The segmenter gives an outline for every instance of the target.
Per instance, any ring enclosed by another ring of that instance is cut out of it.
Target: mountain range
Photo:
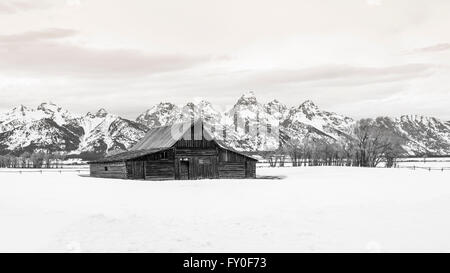
[[[289,138],[301,139],[307,136],[312,139],[319,139],[329,142],[344,140],[352,136],[352,127],[356,121],[350,117],[322,110],[310,100],[305,101],[297,106],[289,107],[276,100],[261,104],[251,91],[241,96],[232,108],[227,111],[221,112],[214,108],[212,104],[204,100],[197,103],[190,102],[182,107],[169,102],[162,102],[149,108],[133,121],[108,112],[104,109],[84,115],[77,115],[51,102],[42,103],[36,109],[20,105],[0,115],[0,154],[10,154],[19,155],[24,152],[43,151],[59,151],[84,158],[99,157],[111,152],[128,149],[143,137],[149,129],[199,117],[211,126],[213,134],[235,149],[243,151],[259,151],[279,148]],[[379,119],[391,131],[405,140],[404,150],[410,155],[450,155],[450,122],[442,121],[436,118],[413,115],[406,115],[397,118],[383,117]]]

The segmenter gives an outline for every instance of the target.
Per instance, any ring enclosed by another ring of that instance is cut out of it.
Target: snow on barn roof
[[[192,126],[203,129],[203,133],[207,139],[211,139],[219,146],[224,149],[228,150],[254,160],[256,159],[233,149],[221,141],[215,139],[207,129],[203,127],[203,121],[200,119],[194,122],[186,122],[152,128],[137,144],[132,147],[129,151],[106,157],[102,159],[90,162],[88,163],[97,163],[116,162],[128,160],[155,153],[161,151],[169,149],[189,131]],[[195,130],[194,134],[200,133]]]

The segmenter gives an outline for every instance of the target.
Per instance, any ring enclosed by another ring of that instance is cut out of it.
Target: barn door
[[[144,161],[132,161],[131,163],[132,167],[131,177],[133,179],[145,179],[145,174]]]
[[[198,179],[211,179],[215,178],[215,175],[213,165],[214,158],[212,157],[203,157],[205,158],[200,158],[198,161]]]
[[[180,161],[179,168],[180,180],[189,180],[190,176],[189,175],[189,161]]]
[[[255,168],[253,164],[255,163],[248,161],[246,161],[245,164],[245,177],[248,178],[253,178],[254,168]]]

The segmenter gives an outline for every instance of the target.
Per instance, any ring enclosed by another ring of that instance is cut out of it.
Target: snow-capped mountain
[[[352,129],[357,121],[345,116],[322,110],[311,101],[307,100],[297,106],[289,107],[276,100],[263,104],[259,102],[253,92],[247,92],[240,97],[231,109],[223,113],[219,111],[208,101],[192,102],[179,106],[169,102],[159,103],[143,113],[134,122],[110,113],[103,109],[84,115],[77,115],[51,102],[43,103],[35,108],[20,105],[0,115],[0,154],[19,154],[25,151],[62,151],[74,154],[90,154],[101,155],[112,151],[128,149],[143,137],[149,128],[167,125],[187,120],[201,118],[211,126],[213,134],[219,139],[235,149],[243,151],[257,151],[277,149],[290,139],[302,139],[319,140],[331,143],[335,141],[346,141],[352,137]],[[404,150],[412,155],[450,155],[450,122],[446,122],[430,117],[406,115],[398,118],[381,117],[376,120],[405,141]]]
[[[289,110],[287,106],[278,101],[278,100],[275,99],[265,104],[264,105],[265,111],[269,114],[273,116],[280,121],[280,123],[286,119],[289,113]]]
[[[166,102],[162,102],[152,107],[137,117],[136,122],[146,126],[150,128],[172,124],[176,122],[181,119],[181,109],[176,105],[172,103]]]
[[[320,110],[312,101],[308,100],[296,107],[292,107],[289,111],[285,120],[283,121],[282,126],[288,131],[290,136],[296,138],[301,138],[308,136],[315,138],[323,138],[334,141],[349,137],[351,128],[354,123],[353,119],[334,113]]]
[[[188,120],[192,118],[196,119],[200,118],[206,122],[213,124],[220,124],[222,121],[222,115],[219,111],[215,109],[211,103],[205,100],[203,100],[197,103],[190,102],[182,107],[182,120]]]
[[[18,152],[30,150],[44,149],[55,150],[72,150],[77,148],[79,143],[78,135],[81,131],[77,124],[77,119],[66,110],[51,103],[42,103],[35,109],[30,108],[22,105],[14,108],[0,116],[0,146],[1,150]]]
[[[89,113],[79,119],[79,123],[84,132],[80,137],[80,143],[76,152],[96,152],[98,153],[109,152],[117,150],[125,150],[129,148],[142,138],[148,129],[147,127],[132,121],[125,119],[113,114],[108,113],[103,107],[94,114]]]
[[[404,115],[398,118],[382,117],[378,118],[379,122],[382,122],[384,126],[388,128],[396,135],[406,140],[406,143],[403,147],[406,152],[411,155],[424,155],[428,154],[435,155],[446,155],[450,154],[450,122],[444,122],[432,117],[427,117],[415,115]]]
[[[164,125],[187,120],[193,117],[201,117],[215,126],[214,135],[235,149],[247,151],[251,151],[277,148],[290,138],[301,139],[306,137],[312,141],[319,140],[325,141],[330,143],[336,141],[346,141],[352,137],[352,129],[356,121],[349,117],[327,111],[322,110],[310,100],[305,101],[297,106],[289,107],[275,99],[265,104],[260,103],[253,92],[247,92],[242,95],[231,109],[223,114],[214,109],[210,103],[205,101],[195,104],[191,102],[179,108],[173,104],[168,107],[154,107],[146,112],[157,113],[152,116],[153,120],[158,120],[155,124]],[[450,137],[448,133],[450,122],[442,122],[434,118],[404,116],[399,118],[386,118],[386,122],[394,133],[406,140],[405,151],[411,154],[429,153],[450,154]],[[154,124],[143,121],[145,113],[136,120],[142,124]],[[277,130],[277,134],[268,133],[270,127],[273,131]],[[227,132],[225,138],[222,137],[224,128]],[[165,109],[158,112],[151,109]],[[168,112],[166,108],[174,109]]]
[[[214,108],[210,102],[203,100],[198,103],[194,103],[190,102],[181,107],[169,102],[160,103],[152,107],[137,117],[136,122],[150,128],[168,125],[179,122],[187,121],[193,118],[196,119],[201,118],[208,122],[216,124],[221,122],[222,117],[221,113]]]
[[[251,91],[245,93],[239,98],[234,106],[227,112],[225,114],[223,121],[224,126],[228,126],[229,130],[229,133],[226,139],[226,143],[236,149],[249,151],[275,149],[280,145],[279,135],[280,123],[279,116],[273,115],[267,111],[267,107],[259,102],[253,92]],[[279,108],[283,108],[281,104]]]
[[[23,106],[16,107],[0,116],[0,149],[2,154],[9,153],[19,154],[26,151],[35,151],[40,150],[69,152],[72,153],[79,153],[88,152],[102,154],[106,152],[121,149],[127,149],[139,140],[145,134],[147,127],[141,125],[108,113],[103,108],[93,115],[89,113],[84,116],[75,115],[53,103],[42,103],[36,109]]]

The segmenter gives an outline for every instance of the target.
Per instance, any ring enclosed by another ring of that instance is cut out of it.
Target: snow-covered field
[[[258,168],[259,180],[218,180],[157,182],[116,180],[92,178],[76,173],[0,173],[0,251],[66,251],[137,252],[242,252],[364,251],[450,251],[450,172],[398,169],[374,169],[335,167],[305,167],[299,168]]]

